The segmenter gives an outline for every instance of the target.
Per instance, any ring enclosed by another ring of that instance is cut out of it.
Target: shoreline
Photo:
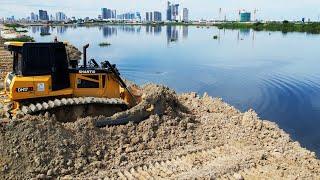
[[[308,23],[294,23],[286,21],[282,22],[268,22],[264,23],[258,22],[248,22],[244,23],[240,22],[215,22],[203,23],[199,22],[195,23],[171,22],[147,23],[137,23],[115,22],[96,22],[92,23],[74,24],[61,24],[49,23],[26,24],[22,24],[25,26],[82,26],[89,27],[92,26],[105,26],[109,25],[114,26],[120,25],[131,26],[138,26],[136,25],[145,26],[185,26],[208,27],[216,27],[220,29],[251,29],[257,31],[276,31],[285,33],[292,32],[297,32],[315,34],[320,34],[320,23],[316,22]]]
[[[200,96],[195,93],[178,94],[166,87],[159,85],[146,85],[144,89],[144,99],[142,103],[122,113],[127,113],[137,118],[139,122],[134,122],[121,126],[113,126],[102,128],[94,128],[93,123],[104,117],[82,118],[75,122],[63,123],[51,116],[26,116],[21,119],[10,122],[9,126],[0,126],[0,154],[0,166],[3,170],[0,175],[3,179],[18,178],[64,178],[68,179],[79,178],[103,178],[107,177],[117,179],[123,177],[147,177],[146,173],[151,177],[186,179],[197,177],[202,178],[221,178],[244,179],[278,178],[293,179],[297,178],[314,179],[320,176],[320,162],[315,153],[310,151],[291,139],[289,134],[279,128],[277,124],[266,120],[261,120],[253,110],[242,112],[219,99],[211,97],[206,94]],[[160,111],[145,118],[140,116],[142,110],[153,106]],[[3,41],[0,41],[0,61],[7,69],[10,60],[4,58]]]

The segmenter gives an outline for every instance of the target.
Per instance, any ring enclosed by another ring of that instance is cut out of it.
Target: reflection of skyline
[[[47,26],[31,26],[31,31],[33,34],[40,33],[38,32],[43,33],[49,33],[50,31],[53,32],[54,30],[55,29],[56,29],[56,33],[59,34],[64,34],[66,31],[68,27],[64,26],[57,26],[53,27]]]
[[[153,35],[161,34],[162,30],[162,26],[154,26],[146,25],[145,27],[147,35],[148,34],[155,34]]]
[[[240,29],[239,31],[240,35],[245,36],[250,36],[250,29]]]
[[[58,34],[64,34],[66,32],[67,28],[68,27],[62,26],[58,26],[56,27],[57,33]]]
[[[188,26],[172,26],[168,25],[166,30],[167,36],[167,43],[170,44],[171,42],[175,42],[179,41],[179,37],[181,37],[181,36],[185,39],[189,38],[188,37],[188,33],[189,31]]]
[[[110,37],[114,35],[117,35],[117,28],[116,28],[113,26],[104,26],[103,28],[102,26],[103,36],[106,37]]]
[[[155,35],[161,35],[162,33],[163,28],[165,28],[166,29],[165,34],[166,32],[167,42],[169,43],[173,42],[177,42],[180,38],[186,39],[188,38],[189,30],[188,26],[154,26],[150,25],[142,26],[143,25],[137,26],[126,25],[122,26],[115,26],[109,25],[111,26],[99,26],[98,29],[102,32],[103,36],[107,38],[118,35],[118,32],[132,33],[133,34],[135,33],[140,34],[141,32],[146,34]],[[68,28],[75,29],[79,28],[83,28],[84,27],[70,26],[53,26],[55,27],[49,26],[31,26],[30,31],[34,34],[41,32],[40,33],[50,33],[56,32],[57,35],[66,33]]]
[[[241,42],[239,41],[243,41],[245,40],[249,37],[252,36],[251,40],[252,42],[252,47],[254,47],[255,37],[255,31],[250,29],[241,29],[237,30],[237,43]]]
[[[47,34],[49,33],[50,29],[50,27],[48,26],[42,26],[40,29],[40,33]]]
[[[133,33],[140,33],[143,28],[142,27],[144,26],[102,26],[98,28],[100,29],[98,30],[102,30],[103,36],[106,37],[117,36],[118,32]],[[188,26],[166,26],[166,31],[167,41],[168,43],[173,42],[179,41],[179,37],[182,37],[183,39],[187,39],[189,30]],[[146,34],[154,35],[158,35],[162,33],[162,27],[164,26],[157,26],[146,25],[144,28]]]
[[[174,26],[168,25],[166,30],[167,34],[167,43],[169,44],[170,42],[174,42],[178,41],[178,31],[176,26]]]
[[[31,30],[33,34],[35,34],[40,31],[40,27],[38,26],[31,26]]]
[[[184,26],[182,27],[183,31],[183,38],[186,39],[188,38],[188,26]]]

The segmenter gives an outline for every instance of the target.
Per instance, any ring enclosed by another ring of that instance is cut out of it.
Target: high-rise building
[[[150,16],[149,12],[146,12],[146,21],[149,22],[150,20]]]
[[[43,10],[39,10],[39,20],[40,20],[46,21],[47,20],[48,22],[49,18],[47,11]]]
[[[251,13],[249,12],[247,12],[243,11],[245,12],[240,12],[240,22],[250,22],[251,20]]]
[[[111,17],[112,19],[116,19],[117,15],[116,10],[112,10]]]
[[[147,22],[151,22],[154,21],[154,17],[152,12],[146,12],[146,20]]]
[[[173,13],[172,11],[173,15],[173,20],[179,20],[179,4],[174,4],[173,7]]]
[[[153,16],[153,21],[158,22],[162,21],[162,16],[161,12],[157,11],[154,11]]]
[[[136,12],[136,19],[137,21],[141,21],[142,17],[141,19],[141,15],[140,12]]]
[[[154,19],[153,12],[150,12],[149,15],[150,22],[151,21],[155,20]]]
[[[172,21],[179,20],[179,4],[173,4],[170,2],[168,2],[167,5],[167,21]]]
[[[57,12],[56,15],[56,19],[54,20],[59,21],[65,21],[67,19],[66,15],[62,12]]]
[[[136,18],[137,18],[135,13],[123,13],[125,14],[121,14],[117,16],[117,19],[120,20],[128,20],[133,21],[131,20],[136,20]]]
[[[33,21],[37,20],[36,19],[36,17],[34,13],[32,11],[31,13],[30,20]]]
[[[106,8],[102,8],[102,10],[101,8],[102,12],[101,16],[102,14],[102,19],[116,19],[117,16],[116,11],[117,10],[113,10]]]
[[[101,17],[102,15],[102,19],[107,19],[107,10],[109,9],[105,8],[102,8],[101,10],[102,12]]]
[[[172,12],[171,9],[172,11],[171,6],[171,2],[168,1],[167,4],[167,21],[172,21]]]
[[[36,14],[35,19],[35,21],[38,21],[39,19],[39,15]]]
[[[189,10],[186,8],[184,8],[183,11],[183,16],[182,21],[187,22],[189,21]]]

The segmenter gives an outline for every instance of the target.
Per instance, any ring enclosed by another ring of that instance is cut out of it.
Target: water
[[[221,97],[227,102],[244,111],[253,107],[262,119],[268,119],[277,123],[283,129],[290,134],[293,139],[299,141],[303,146],[320,154],[320,132],[318,128],[320,124],[320,95],[319,48],[320,36],[302,33],[256,32],[249,30],[220,30],[214,27],[206,28],[175,26],[152,27],[148,26],[98,26],[96,27],[57,27],[53,28],[33,27],[29,28],[29,34],[39,41],[52,41],[55,35],[60,40],[68,41],[81,49],[86,43],[90,43],[89,56],[99,61],[108,60],[117,65],[123,76],[139,84],[150,82],[164,84],[180,92],[194,91],[201,94],[207,91],[210,95]],[[108,47],[99,47],[98,43],[109,41],[112,45]],[[51,31],[51,36],[40,36],[41,31]],[[213,39],[213,35],[218,35],[218,40]]]

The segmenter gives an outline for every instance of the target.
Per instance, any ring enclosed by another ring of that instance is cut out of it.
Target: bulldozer
[[[81,64],[77,61],[69,61],[66,50],[66,43],[62,42],[50,42],[46,43],[32,42],[28,43],[18,42],[5,42],[5,48],[13,54],[13,69],[6,77],[4,83],[4,90],[1,94],[3,98],[4,110],[4,115],[8,119],[17,118],[21,118],[28,114],[32,115],[39,114],[49,113],[50,115],[54,114],[60,122],[70,122],[74,121],[78,118],[90,116],[110,116],[120,111],[123,111],[137,104],[139,100],[138,90],[135,88],[135,94],[132,93],[132,88],[129,88],[121,77],[116,65],[112,65],[109,61],[103,61],[100,65],[93,59],[87,62],[87,52],[88,44],[83,47],[83,63]]]

